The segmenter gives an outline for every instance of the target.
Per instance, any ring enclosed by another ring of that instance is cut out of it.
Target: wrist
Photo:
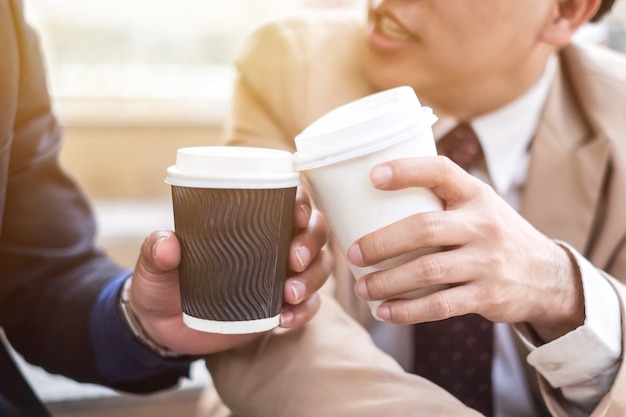
[[[118,305],[118,309],[123,321],[127,328],[133,335],[137,342],[158,356],[166,359],[185,358],[188,356],[173,351],[161,345],[152,339],[143,327],[134,312],[130,303],[130,290],[132,283],[132,275],[125,282],[120,291]]]
[[[552,254],[553,264],[550,277],[555,283],[553,296],[549,298],[548,314],[545,315],[545,319],[529,323],[543,342],[551,342],[583,325],[585,320],[585,314],[584,293],[580,271],[574,258],[570,251],[559,244],[555,244]]]

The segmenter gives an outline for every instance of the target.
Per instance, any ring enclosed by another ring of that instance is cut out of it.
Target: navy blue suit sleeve
[[[98,298],[91,317],[91,333],[95,348],[98,369],[107,379],[118,386],[133,385],[135,381],[142,380],[151,381],[153,376],[160,376],[154,381],[157,381],[169,372],[173,384],[179,376],[187,371],[188,362],[177,359],[165,359],[158,356],[142,345],[138,344],[128,329],[119,313],[119,293],[130,272],[126,272],[117,277],[106,285]],[[142,388],[148,391],[159,387],[153,387],[148,383]]]
[[[96,227],[89,204],[75,183],[60,167],[58,157],[61,144],[61,130],[51,110],[37,37],[24,22],[20,2],[12,0],[0,9],[0,27],[15,29],[0,40],[0,56],[6,65],[0,64],[0,76],[5,84],[14,86],[15,97],[0,97],[1,121],[10,117],[11,133],[4,138],[6,145],[0,146],[0,201],[1,225],[0,242],[0,323],[13,347],[29,362],[43,367],[52,373],[59,373],[79,381],[97,383],[132,392],[142,392],[171,386],[188,373],[184,365],[172,370],[172,366],[150,362],[151,354],[144,350],[129,356],[108,355],[105,359],[99,357],[103,349],[95,349],[92,340],[92,325],[100,326],[102,322],[122,324],[105,313],[116,314],[116,305],[109,302],[107,284],[125,272],[94,245]],[[98,362],[121,360],[127,376],[104,374]],[[136,351],[139,346],[128,333],[126,338],[120,337],[115,351]],[[91,320],[92,312],[102,295],[105,301],[102,319]],[[142,353],[148,356],[148,361],[141,360]],[[7,129],[0,125],[0,135]]]

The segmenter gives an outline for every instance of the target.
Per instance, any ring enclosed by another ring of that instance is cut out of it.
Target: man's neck
[[[451,86],[440,93],[438,91],[420,92],[420,98],[424,104],[432,108],[436,114],[445,114],[460,121],[468,121],[480,116],[494,111],[517,99],[534,86],[544,73],[550,54],[543,54],[535,58],[533,62],[528,62],[524,69],[483,80],[466,86]]]

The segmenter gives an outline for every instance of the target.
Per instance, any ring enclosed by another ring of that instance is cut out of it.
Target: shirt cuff
[[[530,352],[526,360],[555,388],[583,383],[601,374],[615,372],[622,353],[622,333],[620,307],[618,297],[611,285],[592,264],[567,244],[557,242],[571,253],[577,264],[581,273],[585,304],[585,321],[583,325],[552,342],[537,346],[531,342],[530,337],[519,334]]]
[[[122,320],[118,311],[119,295],[121,288],[132,272],[128,271],[115,278],[104,287],[92,311],[90,323],[91,335],[98,369],[108,381],[115,383],[137,381],[161,375],[167,375],[170,381],[172,373],[183,377],[188,375],[190,362],[177,359],[167,359],[159,356],[140,344]]]

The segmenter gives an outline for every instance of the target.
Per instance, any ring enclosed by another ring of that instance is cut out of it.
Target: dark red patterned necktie
[[[464,122],[459,124],[437,142],[437,149],[439,154],[448,156],[452,160],[467,171],[479,162],[483,157],[482,147],[474,131],[469,123]]]
[[[428,379],[447,390],[468,406],[477,410],[488,416],[493,416],[491,375],[493,351],[493,326],[491,322],[476,314],[472,314],[439,321],[414,325],[414,372]],[[447,156],[467,171],[483,158],[482,148],[471,126],[467,123],[462,123],[436,143],[439,153]]]

